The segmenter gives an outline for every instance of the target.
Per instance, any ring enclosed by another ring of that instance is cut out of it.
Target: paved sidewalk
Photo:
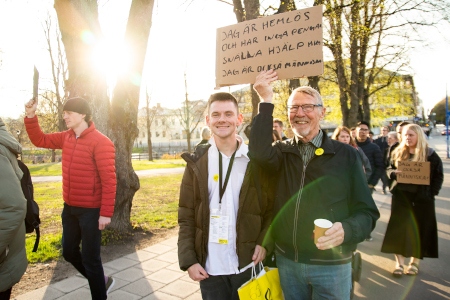
[[[187,274],[179,269],[177,254],[177,235],[164,241],[133,253],[104,264],[105,274],[114,276],[115,284],[108,296],[109,300],[126,300],[143,299],[147,300],[162,299],[166,300],[185,299],[190,300],[201,299],[201,296],[198,283],[191,280]],[[55,299],[68,300],[91,299],[90,292],[87,280],[79,274],[30,292],[18,296],[13,299],[22,300],[51,300]]]

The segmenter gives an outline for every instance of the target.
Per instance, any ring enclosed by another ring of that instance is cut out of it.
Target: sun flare
[[[100,72],[105,75],[110,79],[114,80],[120,75],[126,72],[130,65],[130,49],[123,43],[119,43],[106,40],[98,43],[93,52],[92,58],[92,62],[95,68]]]

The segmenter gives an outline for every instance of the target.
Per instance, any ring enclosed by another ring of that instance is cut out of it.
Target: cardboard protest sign
[[[397,174],[397,182],[401,183],[405,183],[421,185],[430,185],[430,162],[422,162],[402,161],[398,161],[398,170],[402,172]]]
[[[217,29],[216,54],[216,87],[228,86],[238,84],[254,83],[257,74],[263,70],[276,69],[279,79],[286,79],[319,75],[323,73],[323,51],[322,6],[315,6],[310,8],[283,13],[243,22]]]

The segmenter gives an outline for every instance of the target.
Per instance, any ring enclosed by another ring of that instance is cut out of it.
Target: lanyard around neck
[[[225,181],[222,186],[222,155],[219,149],[218,148],[219,156],[219,191],[220,195],[219,202],[219,206],[220,208],[222,198],[228,183],[229,178],[233,164],[236,152],[237,152],[239,146],[239,142],[237,140],[237,144],[236,149],[231,157],[227,170]]]

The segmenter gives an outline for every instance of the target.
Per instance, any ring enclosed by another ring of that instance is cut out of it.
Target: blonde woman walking
[[[443,180],[443,166],[440,158],[433,149],[429,147],[421,127],[415,124],[409,124],[403,129],[400,145],[393,151],[387,173],[388,178],[392,181],[391,185],[392,199],[391,214],[382,246],[381,252],[395,254],[396,264],[393,273],[394,277],[400,277],[404,274],[415,276],[419,273],[419,261],[425,257],[438,258],[438,246],[437,225],[434,201],[442,186]],[[430,162],[430,185],[405,184],[397,182],[398,166],[399,161]],[[409,266],[405,266],[405,257],[410,257]]]

